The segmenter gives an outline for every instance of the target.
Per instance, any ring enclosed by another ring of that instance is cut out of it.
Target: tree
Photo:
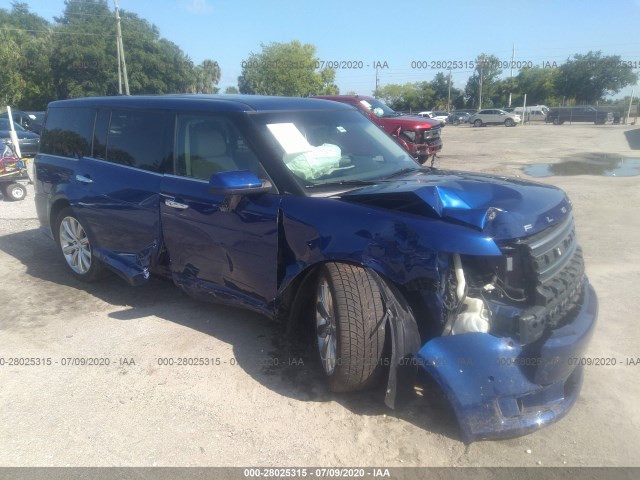
[[[214,88],[212,84],[219,81],[220,71],[214,72],[218,64],[211,60],[205,60],[200,67],[194,67],[193,62],[176,44],[160,37],[159,32],[156,26],[130,12],[121,11],[121,21],[124,46],[128,72],[130,89],[132,94],[154,94],[188,92],[194,91],[199,79],[203,82],[201,86],[209,92]],[[115,39],[112,39],[113,48],[115,52]]]
[[[433,109],[442,110],[446,109],[448,104],[450,108],[456,98],[461,94],[460,90],[449,85],[449,76],[442,72],[439,72],[429,84],[434,93],[433,96]],[[449,103],[449,98],[451,98],[451,103]]]
[[[84,0],[75,2],[67,2],[62,17],[55,17],[52,53],[50,61],[51,72],[56,98],[62,99],[75,97],[117,94],[117,83],[115,33],[115,21],[108,7],[106,0]]]
[[[3,68],[0,72],[0,97],[5,104],[19,104],[21,109],[32,110],[40,110],[45,108],[53,93],[53,86],[50,75],[49,62],[51,50],[51,36],[49,23],[44,19],[30,12],[27,3],[13,2],[11,11],[0,10],[0,44],[0,64]]]
[[[434,91],[428,82],[417,82],[413,83],[407,83],[403,85],[395,84],[389,84],[382,87],[374,92],[375,96],[385,101],[392,109],[400,111],[416,111],[427,110],[433,102]]]
[[[55,88],[55,98],[102,95],[114,95],[118,93],[117,56],[115,33],[115,18],[106,0],[79,0],[67,3],[62,16],[55,19],[52,53],[50,57],[51,74]],[[120,10],[121,24],[130,91],[134,94],[154,94],[188,92],[201,92],[214,93],[220,77],[220,70],[216,61],[206,60],[196,67],[177,45],[160,37],[157,27],[133,13]]]
[[[19,53],[18,44],[5,32],[0,30],[0,61],[3,66],[0,70],[0,101],[2,101],[2,105],[14,105],[18,103],[22,96],[22,90],[24,82],[18,67],[21,59]]]
[[[593,103],[600,100],[606,95],[616,94],[624,87],[635,84],[638,80],[638,75],[634,73],[630,66],[626,66],[618,55],[603,56],[600,51],[595,52],[589,51],[586,55],[576,54],[559,67],[556,82],[556,87],[559,94],[576,100],[577,103]]]
[[[238,94],[239,92],[237,87],[233,86],[229,86],[225,89],[224,93],[227,94]]]
[[[217,62],[212,60],[207,59],[195,68],[195,75],[196,81],[193,89],[193,93],[203,93],[210,94],[219,92],[219,89],[216,85],[220,82],[221,71]]]
[[[502,72],[499,59],[495,56],[482,53],[475,59],[474,72],[469,79],[465,88],[465,93],[468,98],[467,102],[470,107],[477,107],[478,109],[489,106],[493,106],[493,102],[492,98],[495,94],[498,78]]]
[[[548,68],[534,67],[522,69],[515,78],[517,88],[513,90],[518,92],[518,104],[521,105],[522,101],[522,95],[527,93],[527,104],[546,104],[551,105],[557,103],[557,96],[555,87],[558,70],[555,68]]]
[[[310,44],[302,44],[298,41],[293,41],[289,43],[280,43],[274,42],[267,45],[261,44],[262,53],[250,53],[248,59],[242,62],[242,71],[238,79],[239,92],[246,94],[255,94],[293,96],[308,96],[320,94],[333,94],[338,93],[338,88],[335,84],[335,70],[327,68],[317,71],[318,61],[315,55],[316,47]]]

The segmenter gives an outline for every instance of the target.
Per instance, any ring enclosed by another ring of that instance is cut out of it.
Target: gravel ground
[[[637,285],[640,281],[640,200],[639,177],[551,176],[538,180],[564,188],[573,200],[579,238],[584,248],[588,274],[600,297],[600,320],[586,356],[616,358],[617,366],[587,366],[582,394],[573,409],[562,421],[522,438],[463,445],[451,410],[440,394],[426,384],[406,408],[396,412],[384,408],[381,391],[350,395],[328,394],[317,374],[318,367],[303,346],[282,341],[281,328],[258,315],[189,299],[167,281],[152,279],[146,286],[131,288],[113,276],[95,285],[80,284],[64,271],[53,242],[39,232],[31,185],[25,202],[0,201],[0,357],[52,358],[53,365],[27,366],[0,366],[0,466],[539,466],[639,466],[640,415],[638,411],[640,366],[626,365],[627,359],[640,358]],[[439,166],[527,177],[520,168],[529,164],[595,159],[604,155],[640,159],[640,130],[630,126],[534,125],[515,128],[452,126],[443,129],[444,149]],[[159,365],[158,358],[202,357],[220,365],[198,366]],[[62,366],[70,356],[109,359],[109,366]]]

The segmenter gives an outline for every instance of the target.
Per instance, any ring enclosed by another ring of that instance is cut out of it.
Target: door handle
[[[90,177],[81,175],[76,175],[75,180],[76,178],[76,181],[87,184],[93,183],[93,181]]]
[[[180,209],[187,209],[189,206],[187,204],[179,203],[172,199],[165,199],[165,205],[166,205],[173,208]]]

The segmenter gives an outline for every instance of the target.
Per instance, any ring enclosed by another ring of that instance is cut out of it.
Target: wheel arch
[[[57,232],[55,231],[55,227],[57,218],[61,211],[68,207],[72,207],[70,203],[67,198],[59,198],[52,204],[49,213],[49,225],[53,238],[57,240]]]
[[[312,317],[307,310],[313,303],[315,292],[315,285],[320,268],[328,263],[340,263],[349,264],[367,269],[372,274],[378,285],[383,302],[384,318],[390,341],[390,350],[387,354],[390,368],[388,374],[385,402],[391,409],[407,399],[414,384],[417,367],[409,361],[418,351],[422,344],[417,321],[414,312],[417,305],[413,305],[403,286],[397,284],[384,274],[378,263],[357,262],[347,259],[326,259],[309,266],[295,277],[282,293],[280,315],[286,322],[287,335],[299,335],[303,333],[306,322]]]
[[[331,263],[347,264],[364,268],[372,272],[386,284],[393,285],[406,302],[410,303],[403,287],[392,280],[384,265],[373,260],[360,262],[345,258],[325,258],[312,264],[308,265],[295,276],[278,295],[276,313],[278,319],[286,323],[287,331],[290,334],[300,333],[304,318],[304,308],[308,307],[310,296],[315,292],[314,288],[318,273],[322,266]]]

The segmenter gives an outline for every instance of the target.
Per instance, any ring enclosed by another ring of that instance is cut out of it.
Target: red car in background
[[[363,113],[397,140],[409,153],[423,164],[431,157],[435,156],[442,148],[441,131],[441,122],[415,115],[405,115],[395,111],[381,101],[370,96],[354,95],[326,95],[311,97],[351,104]]]

